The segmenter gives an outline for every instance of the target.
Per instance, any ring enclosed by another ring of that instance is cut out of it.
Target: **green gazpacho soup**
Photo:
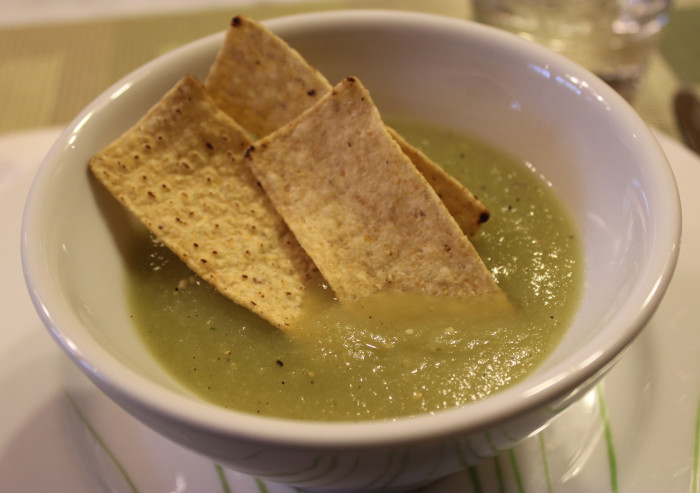
[[[172,253],[146,235],[130,260],[128,294],[135,324],[148,347],[168,371],[200,397],[225,407],[258,414],[308,420],[369,420],[430,412],[479,400],[525,377],[553,350],[572,319],[581,286],[580,246],[575,225],[547,182],[530,167],[477,140],[421,123],[402,121],[391,123],[401,134],[466,185],[490,208],[491,217],[471,240],[512,304],[511,310],[482,298],[464,302],[426,298],[422,296],[384,294],[349,307],[340,307],[320,278],[308,296],[308,314],[294,331],[283,332],[247,310],[231,302],[198,278]]]

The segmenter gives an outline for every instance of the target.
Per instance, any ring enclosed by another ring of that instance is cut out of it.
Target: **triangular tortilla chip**
[[[218,108],[196,79],[186,76],[173,88],[133,127],[90,160],[89,167],[100,182],[197,274],[226,296],[283,329],[300,314],[302,300],[313,265],[257,183],[250,170],[243,161],[242,153],[250,143],[244,131],[231,118]]]
[[[223,43],[204,83],[207,90],[219,106],[242,126],[258,137],[265,136],[293,119],[329,91],[331,86],[322,74],[308,64],[299,54],[264,26],[244,16],[236,16],[232,20]]]
[[[353,301],[381,291],[417,292],[440,296],[465,296],[500,292],[498,286],[476,251],[433,190],[387,131],[368,93],[356,78],[347,78],[317,104],[287,125],[257,143],[246,152],[247,162],[281,215],[341,301]]]
[[[223,43],[205,81],[205,86],[218,105],[246,129],[259,137],[263,137],[288,123],[331,91],[332,86],[320,72],[307,63],[299,53],[264,26],[244,16],[235,16],[232,21]],[[487,207],[466,188],[394,131],[392,135],[398,140],[402,148],[442,199],[464,232],[471,236],[489,216]]]

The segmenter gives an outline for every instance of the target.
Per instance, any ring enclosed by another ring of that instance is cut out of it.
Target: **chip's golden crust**
[[[313,265],[257,183],[249,168],[244,164],[242,154],[250,143],[242,129],[212,101],[196,79],[186,76],[174,87],[133,127],[90,160],[89,167],[98,180],[197,274],[226,296],[283,329],[299,315],[307,281]]]
[[[298,53],[262,25],[244,16],[237,16],[232,20],[224,41],[205,80],[205,86],[217,104],[247,130],[260,137],[268,134],[292,120],[330,90],[330,85],[324,76],[306,62]]]
[[[465,234],[471,236],[476,233],[480,225],[489,218],[489,212],[485,205],[468,189],[457,180],[446,172],[441,167],[431,160],[422,152],[414,147],[392,128],[386,128],[418,170],[426,179],[441,199],[453,217]]]
[[[465,296],[481,293],[497,293],[500,289],[472,245],[434,192],[387,131],[368,93],[356,78],[347,78],[316,105],[286,126],[258,142],[246,154],[248,164],[297,238],[341,301],[352,301],[383,291],[394,290],[444,296]]]
[[[205,86],[219,106],[244,127],[260,138],[282,127],[332,90],[332,86],[320,72],[306,62],[299,53],[262,25],[244,16],[238,16],[233,19],[220,49],[205,81]],[[442,199],[464,232],[472,236],[489,216],[487,208],[465,187],[394,131],[390,131],[404,151]]]

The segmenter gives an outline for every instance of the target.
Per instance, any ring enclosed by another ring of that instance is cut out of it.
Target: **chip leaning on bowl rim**
[[[588,282],[580,312],[560,346],[544,365],[522,382],[480,402],[430,415],[363,423],[310,423],[259,417],[221,409],[188,396],[164,376],[133,335],[121,330],[128,323],[120,288],[124,231],[114,231],[109,224],[129,224],[122,214],[95,191],[84,168],[88,158],[124,130],[187,71],[201,77],[213,59],[223,34],[213,35],[164,55],[125,77],[102,94],[73,121],[51,149],[32,186],[23,221],[22,260],[32,300],[43,321],[57,342],[97,386],[125,409],[159,432],[236,470],[306,487],[351,488],[363,487],[407,489],[455,471],[539,429],[592,385],[613,365],[653,313],[671,277],[679,247],[680,207],[675,183],[663,153],[645,124],[617,94],[583,69],[539,47],[506,34],[460,20],[403,12],[352,11],[310,14],[272,20],[265,24],[296,48],[330,80],[339,80],[353,69],[384,113],[406,113],[481,137],[536,165],[571,207],[582,227]]]

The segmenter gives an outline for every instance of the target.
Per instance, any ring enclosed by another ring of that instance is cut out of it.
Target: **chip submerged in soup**
[[[522,379],[550,354],[569,325],[577,303],[582,282],[581,254],[575,225],[547,181],[527,165],[475,139],[420,122],[397,120],[391,126],[472,189],[492,212],[491,219],[470,239],[510,301],[505,307],[501,297],[479,296],[464,300],[405,293],[381,293],[356,303],[338,304],[320,276],[305,298],[305,314],[294,331],[280,331],[248,310],[229,301],[196,276],[166,248],[146,234],[130,258],[129,298],[135,324],[147,345],[168,372],[202,398],[225,407],[256,414],[306,420],[349,421],[389,418],[424,413],[465,404],[492,394]]]

